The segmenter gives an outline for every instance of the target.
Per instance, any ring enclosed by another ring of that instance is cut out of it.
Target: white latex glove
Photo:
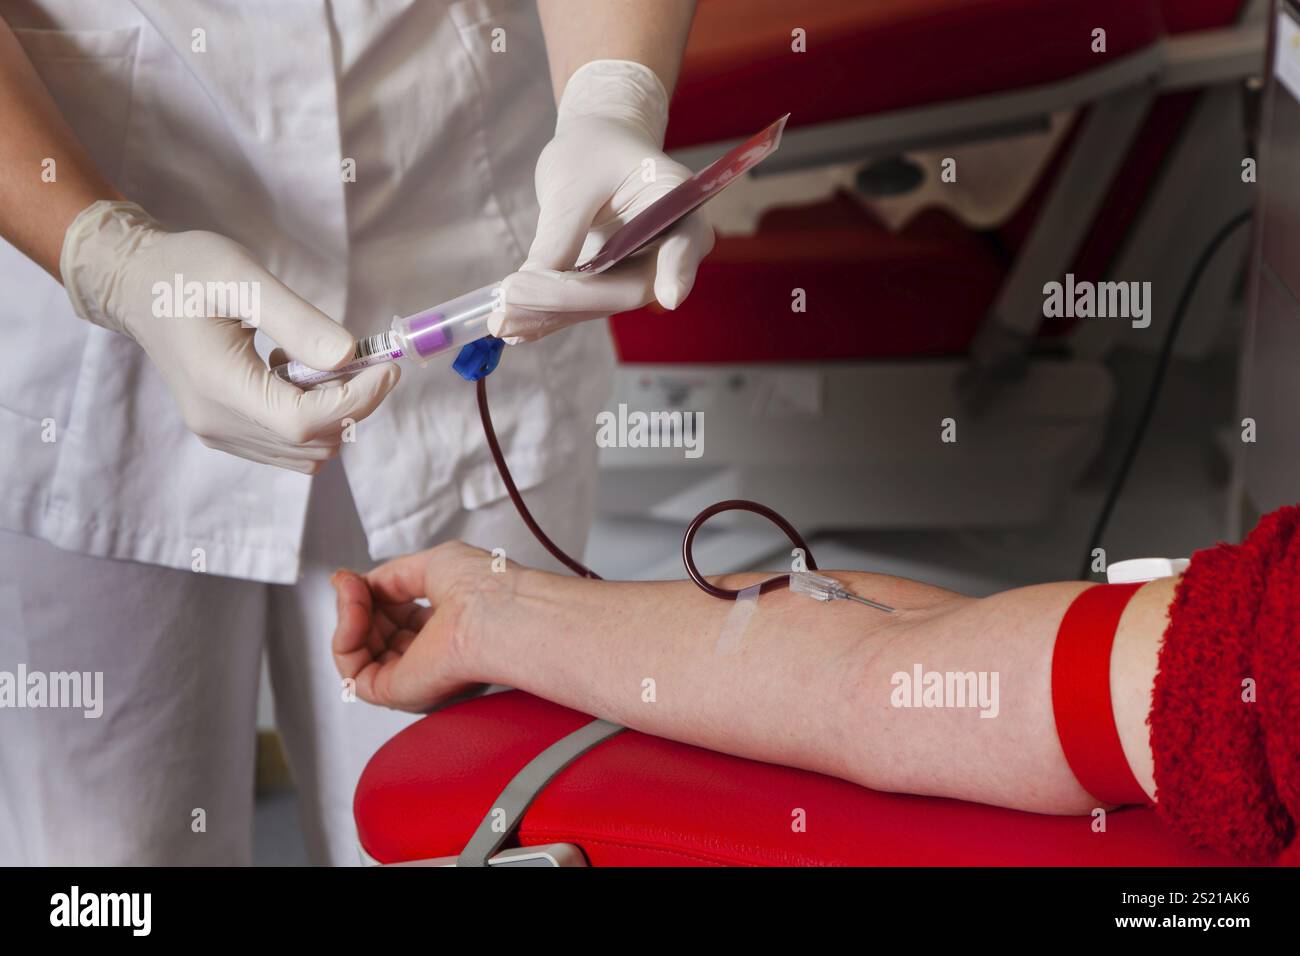
[[[185,317],[184,301],[167,305],[154,288],[157,282],[172,287],[178,274],[183,283],[225,283],[231,292],[248,282],[245,303],[258,302],[260,315],[248,317],[296,359],[319,369],[335,368],[350,358],[356,343],[346,330],[292,292],[258,264],[246,249],[221,235],[199,231],[169,233],[134,203],[98,201],[83,211],[67,229],[59,268],[71,301],[81,318],[134,339],[161,371],[178,404],[185,424],[205,445],[247,459],[313,475],[340,450],[344,419],[360,421],[373,411],[399,378],[395,363],[370,369],[337,387],[303,391],[273,376],[253,348],[255,329],[241,322],[238,299],[230,295],[224,307],[216,297],[207,298],[200,316]]]
[[[535,177],[540,210],[537,232],[525,264],[501,283],[503,309],[489,318],[488,330],[512,342],[534,339],[577,322],[635,309],[656,300],[664,308],[675,309],[691,291],[699,262],[713,247],[713,231],[701,211],[682,220],[654,251],[634,257],[598,276],[562,275],[595,252],[616,229],[690,176],[692,171],[668,158],[662,149],[668,114],[668,96],[656,73],[639,62],[600,59],[583,65],[569,80],[560,101],[555,135],[539,156]]]

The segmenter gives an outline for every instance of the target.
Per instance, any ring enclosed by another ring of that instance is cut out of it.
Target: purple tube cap
[[[444,350],[451,344],[452,339],[448,329],[438,326],[445,321],[445,316],[439,312],[430,312],[410,319],[405,332],[415,351],[423,359]]]

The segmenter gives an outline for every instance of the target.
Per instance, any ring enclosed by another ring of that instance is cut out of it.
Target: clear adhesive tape
[[[715,653],[720,654],[734,653],[741,645],[743,636],[756,609],[761,587],[761,583],[741,591],[733,603],[733,607],[727,615],[715,646]]]

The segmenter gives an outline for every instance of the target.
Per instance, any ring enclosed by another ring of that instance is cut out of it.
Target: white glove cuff
[[[574,72],[567,82],[558,107],[557,131],[570,121],[589,116],[609,117],[636,124],[659,146],[663,144],[668,118],[668,96],[662,81],[652,69],[636,61],[603,59],[588,62]]]
[[[143,209],[133,202],[100,200],[91,204],[74,219],[65,233],[59,264],[63,284],[78,316],[91,323],[122,334],[130,334],[114,311],[112,299],[119,286],[119,271],[122,263],[163,228]]]

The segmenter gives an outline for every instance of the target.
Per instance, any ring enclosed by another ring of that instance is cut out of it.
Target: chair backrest
[[[1072,271],[1081,278],[1096,280],[1103,275],[1138,216],[1198,99],[1198,91],[1172,93],[1157,99],[1143,128],[1123,164],[1123,175],[1117,178],[1089,234],[1077,253]],[[1160,5],[1166,32],[1170,35],[1231,26],[1241,14],[1250,0],[1162,0]],[[1023,246],[1073,139],[1072,135],[1063,141],[1054,160],[1045,169],[1036,188],[997,234],[1002,245],[1013,255]],[[1058,323],[1043,332],[1068,332],[1070,323]]]
[[[1166,29],[1169,34],[1175,34],[1225,26],[1235,21],[1245,8],[1247,0],[1161,0],[1160,6]]]
[[[1064,80],[1092,70],[1099,62],[1087,39],[1098,23],[1108,25],[1110,59],[1154,46],[1163,32],[1159,0],[824,0],[799,5],[788,0],[701,0],[688,44],[668,136],[669,148],[678,148],[745,135],[765,124],[768,112],[792,112],[791,127],[851,119]],[[803,29],[807,53],[793,50]]]

